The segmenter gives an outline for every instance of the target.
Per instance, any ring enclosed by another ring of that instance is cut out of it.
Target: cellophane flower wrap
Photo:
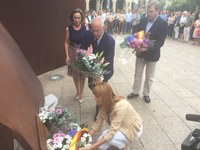
[[[105,60],[103,56],[103,52],[101,53],[93,54],[93,50],[91,45],[88,49],[89,50],[85,50],[81,49],[77,50],[78,56],[78,60],[74,62],[73,62],[72,66],[76,69],[83,73],[86,77],[91,77],[97,79],[102,79],[104,74],[110,73],[104,68],[108,65],[109,65],[109,62],[105,62]]]
[[[73,123],[73,122],[69,124],[69,127],[64,130],[54,134],[47,139],[47,149],[50,150],[77,150],[80,148],[86,147],[90,146],[92,142],[92,138],[90,134],[88,134],[88,129],[86,128],[81,128],[79,124],[77,123]]]
[[[129,47],[133,49],[133,53],[137,52],[136,53],[136,55],[139,55],[143,53],[144,52],[148,51],[149,48],[153,47],[154,43],[154,41],[149,39],[149,35],[150,33],[145,34],[144,30],[143,30],[139,32],[138,32],[133,35],[128,35],[130,36],[125,37],[124,41],[120,44],[120,47],[123,48]]]

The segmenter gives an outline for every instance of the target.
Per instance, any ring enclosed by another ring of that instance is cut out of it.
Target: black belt
[[[80,47],[80,44],[70,43],[70,46],[73,47]]]

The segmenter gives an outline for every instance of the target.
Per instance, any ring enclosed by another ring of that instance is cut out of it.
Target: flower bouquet
[[[89,134],[88,133],[88,129],[86,128],[82,128],[82,130],[78,123],[70,123],[68,128],[65,131],[56,133],[52,136],[47,139],[47,149],[50,150],[77,150],[80,148],[87,147],[91,145],[92,139],[91,135]]]
[[[125,37],[124,41],[120,44],[120,47],[123,48],[129,47],[133,49],[134,49],[132,53],[135,53],[135,51],[137,56],[138,56],[142,54],[143,52],[148,51],[148,48],[153,47],[154,43],[154,41],[153,40],[149,40],[149,34],[148,32],[145,36],[144,31],[143,29],[142,31],[138,32],[133,35]]]
[[[103,56],[103,52],[99,54],[98,52],[96,55],[91,52],[93,52],[92,47],[91,47],[86,50],[80,49],[77,51],[79,58],[77,61],[73,62],[72,66],[76,69],[83,73],[86,77],[91,77],[95,79],[99,79],[103,77],[104,74],[109,73],[105,68],[109,63],[110,62],[105,62],[104,57],[101,56]]]
[[[66,128],[67,128],[69,123],[72,122],[77,122],[77,118],[75,114],[72,111],[65,107],[57,106],[57,107],[40,112],[39,115],[40,120],[45,124],[51,134],[54,134],[55,132],[62,131]]]

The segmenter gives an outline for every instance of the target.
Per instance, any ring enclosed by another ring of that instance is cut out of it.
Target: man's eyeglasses
[[[95,30],[91,29],[92,34],[93,33],[97,33],[97,34],[101,33],[101,30]]]

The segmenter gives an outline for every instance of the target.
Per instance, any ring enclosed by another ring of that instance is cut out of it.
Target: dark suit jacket
[[[106,32],[105,31],[98,45],[97,47],[94,41],[94,37],[91,31],[89,31],[91,30],[87,31],[86,35],[81,45],[81,49],[87,49],[92,43],[93,48],[93,52],[94,54],[103,52],[103,56],[105,59],[105,61],[110,63],[105,69],[111,72],[108,72],[110,73],[104,75],[104,81],[107,82],[112,76],[114,72],[113,67],[114,62],[115,46],[115,41],[112,37],[111,35]]]
[[[151,28],[150,27],[149,31],[148,31],[150,35],[149,36],[150,40],[155,40],[154,46],[148,50],[149,51],[143,53],[143,55],[141,55],[145,60],[150,61],[154,61],[154,62],[159,60],[160,56],[160,49],[163,45],[165,41],[167,35],[167,31],[168,29],[167,24],[163,19],[158,16],[158,17],[155,21]],[[138,26],[138,31],[144,30],[145,32],[148,20],[147,18],[143,18],[145,19],[141,20]]]

